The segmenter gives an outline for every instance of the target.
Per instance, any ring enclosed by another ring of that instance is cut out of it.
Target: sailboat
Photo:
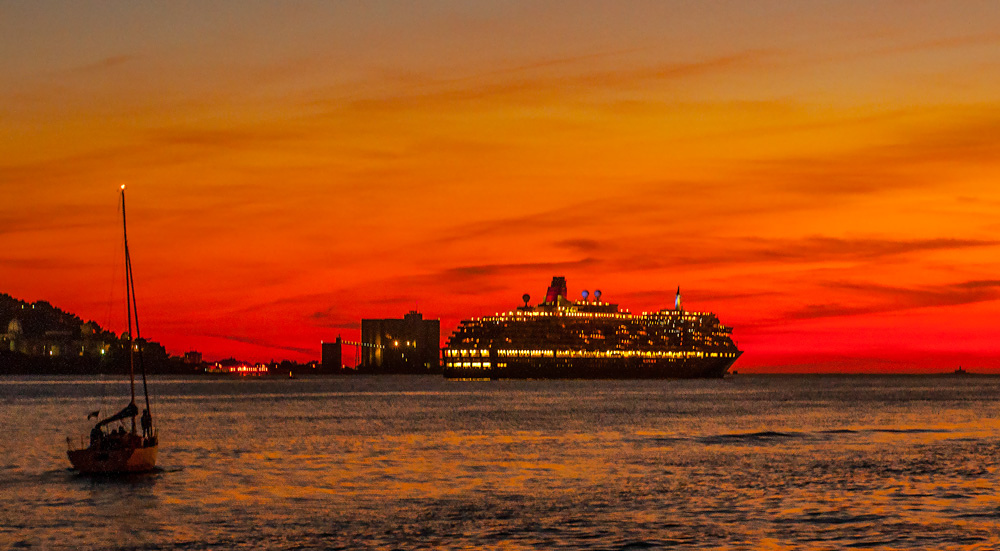
[[[114,415],[99,420],[90,432],[89,442],[83,441],[76,445],[71,439],[67,438],[69,446],[67,453],[73,468],[83,474],[116,474],[145,472],[155,469],[158,444],[158,437],[153,424],[145,370],[142,360],[141,339],[137,314],[131,262],[127,238],[127,226],[125,216],[125,186],[121,185],[121,194],[125,265],[125,275],[128,327],[126,342],[129,349],[129,376],[131,392],[131,400],[124,408]],[[141,418],[136,404],[135,374],[137,362],[141,373],[145,407]],[[140,418],[141,434],[137,429],[137,416]],[[126,420],[130,420],[130,427],[127,431],[124,425]],[[115,431],[111,425],[118,421],[118,427]],[[132,339],[134,325],[136,339]],[[99,412],[88,417],[99,416]]]

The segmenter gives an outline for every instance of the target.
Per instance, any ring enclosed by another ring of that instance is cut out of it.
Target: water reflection
[[[997,543],[995,525],[1000,504],[993,489],[1000,449],[1000,379],[979,379],[974,384],[927,378],[793,378],[742,378],[730,381],[661,382],[539,381],[455,385],[435,378],[402,378],[304,381],[165,381],[155,403],[164,441],[159,472],[123,479],[80,478],[67,470],[59,421],[88,408],[50,394],[54,383],[8,385],[0,411],[16,447],[0,448],[0,519],[0,546],[59,549],[250,548],[453,548],[558,549],[646,547],[820,549],[849,547],[934,548],[988,546]],[[100,385],[74,387],[82,399],[101,399]]]

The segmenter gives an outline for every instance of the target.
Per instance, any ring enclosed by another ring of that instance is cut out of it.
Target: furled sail
[[[138,409],[134,402],[132,402],[118,413],[99,422],[96,426],[100,427],[118,420],[134,417],[138,415]]]

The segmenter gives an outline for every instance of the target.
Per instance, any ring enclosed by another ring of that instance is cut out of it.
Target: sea
[[[987,376],[741,375],[719,380],[595,380],[450,381],[431,376],[302,377],[297,379],[151,378],[152,410],[161,440],[158,471],[125,477],[84,477],[71,470],[66,455],[67,440],[87,435],[91,411],[113,412],[128,403],[128,384],[114,378],[0,377],[0,549],[147,550],[172,549],[505,549],[797,549],[1000,549],[1000,378]]]

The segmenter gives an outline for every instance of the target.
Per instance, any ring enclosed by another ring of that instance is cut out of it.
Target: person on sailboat
[[[103,439],[104,435],[100,428],[96,426],[91,430],[90,437],[90,443],[93,448],[99,445]]]
[[[151,415],[148,409],[144,409],[141,418],[141,425],[144,439],[147,439],[151,437],[152,419]]]

